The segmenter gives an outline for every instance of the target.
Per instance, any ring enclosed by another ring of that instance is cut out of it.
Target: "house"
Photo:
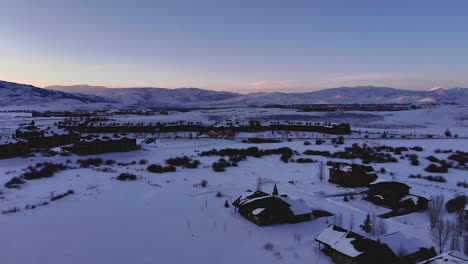
[[[405,184],[400,182],[390,181],[384,181],[376,183],[370,185],[368,190],[363,192],[364,197],[363,199],[370,201],[377,205],[404,212],[410,212],[423,211],[427,209],[429,204],[430,200],[424,197],[413,194],[410,194],[411,187]]]
[[[19,156],[23,154],[24,154],[27,149],[27,141],[22,139],[18,139],[8,136],[0,136],[0,159],[5,159]]]
[[[400,232],[393,232],[395,233],[386,234],[378,237],[378,241],[388,246],[396,256],[397,256],[401,259],[396,263],[416,263],[434,256],[436,254],[431,254],[430,247],[428,244],[421,240],[414,238],[407,237],[407,236]]]
[[[73,151],[79,155],[89,155],[106,153],[111,152],[126,152],[131,151],[137,149],[136,138],[130,138],[123,134],[104,135],[90,134],[85,136],[84,136],[74,142],[73,147]]]
[[[257,225],[263,226],[280,223],[297,223],[311,220],[311,215],[312,211],[309,207],[306,202],[301,199],[291,199],[286,195],[271,195],[261,191],[254,191],[248,190],[233,202],[233,206],[237,208],[240,214]]]
[[[28,141],[28,146],[35,148],[48,148],[70,144],[71,144],[74,138],[77,137],[77,133],[68,131],[68,130],[58,128],[50,127],[43,129],[31,124],[26,126],[23,126],[16,130],[15,135],[17,137]]]
[[[377,264],[375,263],[384,264],[396,262],[397,257],[388,246],[377,241],[363,236],[353,232],[331,224],[325,230],[320,233],[315,240],[319,243],[319,249],[327,255],[331,257],[335,264]]]
[[[364,165],[343,163],[336,163],[329,169],[329,182],[337,184],[344,187],[359,187],[368,186],[372,182],[376,180],[377,178],[376,172],[374,171],[373,167]]]
[[[454,251],[447,252],[424,261],[418,263],[421,264],[468,264],[468,257],[459,251],[454,250]]]

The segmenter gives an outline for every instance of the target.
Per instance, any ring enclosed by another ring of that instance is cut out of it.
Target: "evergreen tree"
[[[366,218],[363,224],[360,226],[362,230],[368,233],[371,233],[372,229],[372,223],[371,221],[370,214],[368,213]]]
[[[227,200],[226,199],[224,206],[225,208],[229,208],[230,206]]]
[[[344,196],[344,197],[343,201],[348,202],[349,202],[349,200],[347,196]]]
[[[272,194],[275,195],[279,195],[278,189],[275,183]]]

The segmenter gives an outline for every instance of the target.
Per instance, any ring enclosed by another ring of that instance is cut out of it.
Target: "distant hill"
[[[281,105],[304,104],[377,104],[400,103],[423,103],[427,102],[442,103],[468,103],[468,88],[439,89],[424,91],[405,90],[386,87],[363,86],[355,87],[343,87],[320,90],[312,92],[297,93],[264,92],[244,94],[206,90],[194,88],[167,89],[163,88],[110,88],[99,86],[77,85],[75,86],[50,86],[45,88],[56,90],[78,93],[93,94],[127,104],[145,107],[171,106],[176,107],[217,106],[227,106],[264,105],[277,104]]]
[[[48,104],[61,105],[59,104],[68,105],[81,104],[104,103],[115,103],[115,101],[111,99],[105,98],[90,94],[86,94],[70,93],[46,89],[40,88],[30,85],[14,83],[12,82],[0,81],[0,106],[16,106],[31,105]]]

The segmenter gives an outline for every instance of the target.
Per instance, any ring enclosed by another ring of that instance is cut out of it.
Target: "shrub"
[[[409,149],[420,152],[423,151],[423,148],[419,146],[415,146]]]
[[[106,160],[105,163],[105,165],[112,165],[116,163],[116,161],[114,160]]]
[[[380,170],[380,174],[381,172],[382,174],[386,172],[386,169],[382,167]]]
[[[88,168],[92,166],[97,167],[98,167],[103,164],[103,160],[100,158],[91,158],[89,159],[83,160],[79,160],[77,161],[83,169],[84,168]]]
[[[265,143],[279,143],[283,141],[277,139],[273,139],[255,138],[249,138],[247,139],[242,140],[242,143],[258,143],[256,144]]]
[[[13,177],[11,180],[4,184],[6,185],[3,185],[7,188],[19,188],[19,186],[17,186],[25,183],[25,181],[19,177]]]
[[[218,161],[213,163],[212,166],[212,167],[215,172],[224,172],[226,167],[231,167],[232,165],[232,164],[224,159],[219,159]]]
[[[438,166],[435,164],[429,164],[425,169],[425,171],[433,173],[447,173],[448,171],[448,167],[445,165]]]
[[[311,142],[307,141],[306,141],[302,144],[307,145],[311,145]]]
[[[23,174],[23,178],[28,180],[44,178],[48,177],[52,177],[56,172],[64,170],[68,167],[62,164],[44,163],[37,163],[35,167],[30,166],[29,168],[28,166],[28,171]]]
[[[467,202],[467,196],[463,195],[459,196],[457,196],[457,197],[448,201],[445,206],[447,211],[450,213],[456,212],[464,209],[465,206]]]
[[[141,165],[145,165],[148,164],[148,161],[143,159],[139,161],[140,166]]]
[[[216,195],[216,197],[220,198],[218,197],[223,197],[223,194],[221,192],[217,192]]]
[[[318,161],[308,158],[299,158],[295,161],[297,161],[297,163],[314,163]]]
[[[468,184],[465,180],[464,182],[458,182],[457,185],[459,187],[468,188]]]
[[[444,132],[444,135],[447,137],[451,137],[452,135],[451,131],[448,129]]]
[[[326,141],[321,139],[316,139],[315,143],[316,145],[320,145],[324,143]]]
[[[410,176],[409,174],[409,178],[422,179],[424,179],[430,181],[444,183],[446,182],[446,179],[442,176],[421,176],[420,174],[416,175],[411,174]]]
[[[274,245],[270,242],[268,242],[264,245],[264,249],[268,251],[272,251],[274,249]]]
[[[147,167],[147,171],[154,173],[161,173],[170,172],[174,172],[176,171],[176,167],[172,166],[163,167],[163,166],[156,164],[152,164]]]
[[[438,161],[440,160],[435,157],[431,155],[431,156],[426,157],[426,159],[432,162],[440,162]]]
[[[116,179],[120,181],[133,181],[137,179],[137,176],[129,173],[121,173]]]
[[[417,159],[411,159],[411,165],[416,166],[420,165],[419,164],[419,160]]]
[[[208,185],[208,181],[206,180],[202,180],[200,184],[201,187],[206,187]]]
[[[69,195],[74,194],[74,190],[69,190],[65,193],[54,196],[53,195],[50,199],[50,201],[55,201],[63,198]]]

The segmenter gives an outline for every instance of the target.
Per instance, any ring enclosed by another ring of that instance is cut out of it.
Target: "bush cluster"
[[[430,176],[432,175],[427,176],[423,176],[419,174],[415,175],[411,174],[409,177],[409,178],[424,179],[430,181],[444,183],[446,182],[446,179],[442,176]]]
[[[242,143],[254,143],[258,144],[263,143],[281,143],[282,141],[277,139],[273,139],[255,138],[250,138],[242,140]]]
[[[450,200],[445,204],[446,210],[450,213],[456,212],[462,210],[463,210],[467,202],[468,197],[464,195],[460,195],[462,196],[458,196],[455,198]]]
[[[137,179],[137,176],[133,174],[127,173],[121,173],[116,179],[120,181],[133,181]]]
[[[174,172],[176,171],[176,167],[172,166],[164,166],[166,167],[156,164],[152,164],[147,167],[147,171],[154,173],[161,173],[170,172]]]
[[[92,166],[97,167],[98,167],[103,164],[103,160],[100,158],[89,158],[91,159],[81,160],[81,159],[77,161],[83,169],[84,168],[88,168]]]
[[[192,160],[192,159],[186,156],[182,156],[184,157],[169,158],[171,159],[166,160],[166,163],[171,166],[181,166],[185,168],[196,168],[199,166],[200,162],[201,161],[196,160]]]
[[[55,195],[57,196],[52,196],[50,199],[51,202],[54,201],[61,199],[69,195],[74,194],[74,190],[69,190],[66,192],[61,194]]]
[[[59,171],[66,170],[67,166],[64,165],[59,163],[57,164],[49,163],[45,162],[47,163],[37,163],[36,166],[29,166],[27,170],[22,176],[23,179],[30,180],[44,178],[51,177],[57,172]]]
[[[249,156],[259,158],[268,155],[281,155],[280,159],[284,162],[288,162],[291,157],[293,156],[293,152],[290,148],[286,147],[279,148],[275,149],[267,149],[263,150],[256,147],[253,147],[245,149],[234,149],[230,148],[218,150],[214,149],[209,151],[205,151],[200,154],[202,156],[223,156],[236,157],[242,160],[246,158],[245,157]],[[239,158],[243,156],[245,158]]]
[[[437,166],[437,165],[432,163],[428,165],[424,170],[428,172],[435,173],[447,173],[449,167],[446,165]]]

